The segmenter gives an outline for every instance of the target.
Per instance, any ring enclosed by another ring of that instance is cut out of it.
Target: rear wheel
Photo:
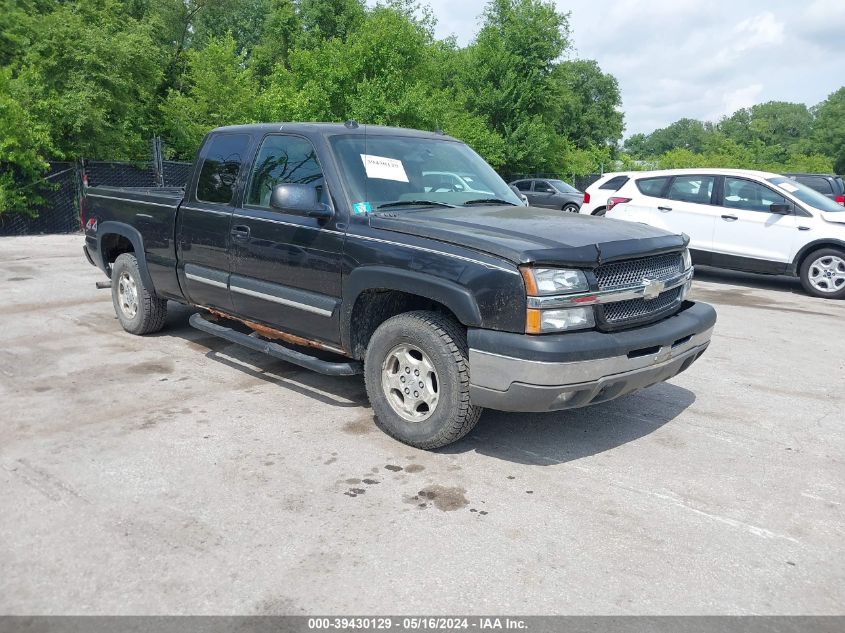
[[[606,213],[606,207],[600,207],[593,211],[592,215],[595,216],[604,216]]]
[[[462,327],[450,317],[435,312],[416,311],[398,315],[386,321],[372,335],[365,357],[365,383],[377,424],[385,433],[406,444],[423,449],[439,448],[458,440],[473,428],[481,415],[482,409],[471,404],[469,397],[469,368],[466,338]]]
[[[845,252],[831,248],[822,248],[810,254],[803,262],[799,271],[802,284],[806,292],[812,296],[836,299],[845,298]]]
[[[167,310],[167,301],[157,297],[146,287],[140,274],[136,257],[130,253],[125,253],[118,256],[112,268],[112,297],[116,315],[122,326],[127,332],[138,335],[153,333],[159,331],[163,328]]]
[[[579,212],[579,208],[576,204],[572,203],[571,203],[564,205],[562,210],[565,212],[572,213],[577,213]]]

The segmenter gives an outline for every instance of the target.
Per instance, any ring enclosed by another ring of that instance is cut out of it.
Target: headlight
[[[691,253],[689,248],[686,248],[683,252],[683,260],[684,270],[688,270],[692,265]]]
[[[560,309],[541,309],[536,306],[543,305],[537,298],[557,295],[587,292],[591,289],[583,271],[570,269],[521,267],[520,271],[524,279],[529,306],[526,315],[526,333],[539,334],[591,328],[595,327],[594,308],[590,306]]]
[[[526,333],[537,334],[591,328],[595,326],[594,312],[591,306],[586,307],[548,310],[528,309],[527,316]]]
[[[526,268],[520,268],[526,285],[527,294],[536,296],[561,294],[588,291],[589,287],[586,277],[582,271],[578,270],[547,268]]]

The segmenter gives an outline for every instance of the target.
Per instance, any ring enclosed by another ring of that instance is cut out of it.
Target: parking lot
[[[718,307],[719,319],[711,349],[689,371],[663,385],[593,408],[540,415],[487,412],[468,438],[435,453],[420,451],[394,442],[374,426],[361,378],[326,378],[211,337],[188,327],[189,310],[173,305],[165,331],[143,339],[124,333],[114,315],[109,292],[93,286],[103,275],[83,259],[80,236],[0,238],[0,417],[0,612],[11,614],[87,613],[406,614],[842,614],[845,603],[845,394],[845,303],[806,297],[797,281],[712,271],[700,272],[693,295]]]

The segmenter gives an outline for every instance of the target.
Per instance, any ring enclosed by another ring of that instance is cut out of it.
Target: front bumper
[[[470,370],[470,395],[472,403],[478,406],[506,411],[541,412],[580,407],[610,400],[669,379],[687,369],[708,348],[716,318],[715,310],[707,304],[687,302],[679,313],[650,325],[617,333],[587,332],[536,336],[477,329],[468,330]]]

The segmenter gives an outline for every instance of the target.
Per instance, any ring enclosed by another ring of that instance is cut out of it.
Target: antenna
[[[344,124],[346,128],[351,129],[355,129],[359,127],[359,126],[358,122],[353,119],[348,119]]]

